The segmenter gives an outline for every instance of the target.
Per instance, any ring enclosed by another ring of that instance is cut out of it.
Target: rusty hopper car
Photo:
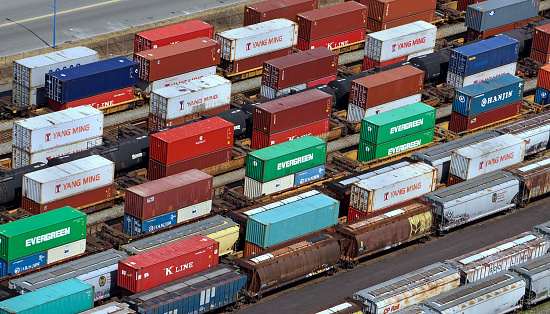
[[[517,196],[519,189],[519,181],[513,174],[502,171],[495,171],[449,187],[426,194],[421,198],[435,206],[434,213],[434,224],[435,228],[440,234],[444,234],[448,230],[489,215],[515,207],[517,200]]]
[[[549,239],[550,239],[550,221],[549,221],[542,224],[535,226],[533,231],[538,233]]]
[[[533,198],[543,195],[550,192],[550,156],[546,156],[504,168],[503,170],[512,173],[518,177],[520,181],[520,187],[518,200],[519,205],[524,206]]]
[[[526,144],[525,155],[532,155],[547,149],[548,147],[550,136],[550,112],[542,112],[544,113],[537,114],[518,121],[511,122],[495,128],[496,132],[503,134],[513,134],[525,140]]]
[[[461,275],[461,282],[464,283],[477,281],[491,275],[508,270],[512,266],[534,259],[547,253],[550,246],[550,241],[539,234],[529,231],[504,240],[488,246],[446,261],[447,264],[451,265],[459,270]]]
[[[419,239],[429,237],[432,231],[432,212],[433,206],[427,202],[415,199],[372,214],[357,220],[334,226],[334,230],[344,238],[341,248],[342,258],[348,266],[355,266],[359,259],[396,246]]]
[[[526,294],[524,298],[524,304],[532,305],[541,301],[548,299],[550,296],[550,254],[546,254],[530,261],[510,268],[509,271],[518,274],[523,277],[527,284],[526,289]]]
[[[367,314],[383,314],[392,312],[415,305],[425,300],[439,295],[452,290],[459,286],[460,278],[459,272],[451,266],[441,263],[436,263],[420,269],[419,269],[404,275],[354,293],[353,298],[362,301],[367,305]]]
[[[261,297],[261,294],[308,277],[325,272],[334,272],[339,265],[340,259],[340,243],[342,238],[335,233],[323,230],[288,242],[284,244],[274,246],[262,252],[261,255],[252,255],[248,257],[239,259],[235,261],[240,268],[247,276],[246,293],[247,297],[253,299]]]

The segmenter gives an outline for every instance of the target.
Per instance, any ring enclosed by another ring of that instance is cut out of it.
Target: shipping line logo
[[[490,159],[479,163],[479,170],[481,170],[485,167],[498,164],[499,163],[504,162],[509,160],[514,159],[514,152],[512,152],[503,155],[499,157],[493,158]]]
[[[512,91],[507,91],[509,92],[504,92],[498,95],[489,97],[483,98],[481,102],[481,106],[484,107],[488,104],[494,103],[505,100],[506,99],[510,97],[512,97],[513,93]]]
[[[398,133],[399,132],[415,127],[422,126],[423,124],[423,118],[416,120],[399,125],[395,127],[391,127],[390,130],[390,134]]]
[[[188,262],[190,263],[179,265],[181,266],[171,266],[167,268],[163,269],[165,270],[165,276],[174,275],[172,274],[176,273],[189,269],[193,267],[193,262]]]
[[[46,133],[45,136],[45,140],[46,142],[67,136],[85,132],[90,131],[90,124],[86,124],[86,125],[65,129],[67,130],[58,131],[51,133]]]
[[[246,43],[246,51],[249,51],[253,49],[262,47],[278,43],[283,41],[283,36],[281,35],[276,37],[275,37],[258,41]]]
[[[218,99],[218,94],[214,95],[213,95],[198,99],[190,101],[180,101],[180,110],[184,110],[186,105],[189,107],[199,105],[205,103],[209,101],[213,101]]]
[[[421,182],[419,182],[406,187],[404,187],[393,191],[387,192],[384,195],[384,201],[388,201],[392,198],[404,195],[421,189]]]
[[[70,234],[70,227],[68,227],[62,229],[45,234],[35,237],[28,239],[25,241],[26,247],[27,247],[38,244],[54,239],[65,236]]]
[[[401,49],[408,48],[421,44],[425,44],[426,42],[426,37],[421,37],[423,38],[418,38],[413,40],[400,43],[392,45],[392,52],[395,52]]]
[[[82,178],[69,182],[60,184],[55,186],[55,193],[60,193],[61,191],[65,191],[74,188],[86,185],[101,180],[100,175],[101,174],[95,174],[82,179]]]
[[[281,170],[286,168],[304,163],[308,161],[313,160],[314,154],[312,153],[296,158],[280,163],[277,166],[277,170]]]

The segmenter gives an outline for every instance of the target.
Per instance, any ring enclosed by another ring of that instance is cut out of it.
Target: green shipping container
[[[52,211],[33,216],[6,224],[0,226],[0,258],[7,262],[69,243],[86,238],[87,216],[83,213],[70,207],[63,207]]]
[[[379,144],[387,142],[434,127],[436,116],[436,110],[432,107],[420,102],[409,105],[372,116],[363,119],[361,125],[360,138],[374,144]]]
[[[287,142],[257,150],[248,154],[246,164],[246,176],[263,183],[307,169],[324,164],[326,157],[326,143],[322,140],[313,136],[305,136],[300,138]]]
[[[433,141],[434,129],[430,129],[419,132],[387,142],[376,145],[360,138],[358,153],[358,161],[364,162],[392,155],[427,144]]]

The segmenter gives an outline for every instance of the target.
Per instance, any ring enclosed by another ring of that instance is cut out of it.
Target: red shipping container
[[[65,103],[60,103],[49,98],[49,106],[52,110],[57,111],[80,106],[88,105],[94,108],[99,109],[108,107],[125,102],[133,101],[134,97],[134,86],[129,87],[105,93],[82,99],[77,100]]]
[[[66,206],[70,206],[76,209],[92,206],[90,209],[83,212],[91,212],[95,211],[95,205],[100,205],[97,204],[109,200],[114,197],[113,190],[113,185],[109,185],[103,187],[54,201],[49,203],[39,204],[25,197],[22,197],[22,201],[21,208],[34,214],[39,214]]]
[[[134,53],[146,50],[153,49],[201,37],[213,38],[214,30],[213,26],[200,20],[194,20],[190,21],[150,30],[135,34]]]
[[[272,134],[287,130],[319,120],[330,118],[331,114],[332,96],[317,89],[312,89],[307,91],[284,97],[260,104],[255,106],[253,118],[253,128],[259,130],[268,134]]]
[[[211,38],[201,37],[154,49],[142,51],[134,54],[134,60],[139,63],[139,79],[149,82],[209,67],[218,65],[220,61],[220,44]]]
[[[262,84],[276,90],[280,90],[285,88],[294,86],[317,79],[337,74],[339,54],[324,47],[318,48],[301,52],[287,56],[267,61],[263,63]]]
[[[256,129],[253,129],[252,134],[252,140],[251,149],[260,149],[285,142],[305,136],[310,135],[316,136],[330,131],[330,120],[328,117],[327,119],[321,120],[303,125],[287,130],[278,133],[270,134],[270,135]]]
[[[543,64],[547,64],[550,63],[550,53],[545,53],[532,49],[530,54],[530,58],[534,60]]]
[[[366,214],[351,207],[349,207],[348,212],[347,218],[347,222],[353,221],[363,217],[367,215]]]
[[[532,44],[532,49],[545,53],[550,53],[550,24],[547,24],[536,27],[533,35]]]
[[[376,66],[381,67],[382,67],[393,64],[399,62],[407,61],[408,57],[406,56],[401,57],[389,60],[382,62],[369,58],[365,56],[363,62],[363,71],[375,68]]]
[[[539,87],[543,88],[547,90],[550,90],[550,65],[545,65],[539,69],[537,80],[537,87]]]
[[[352,30],[350,31],[311,41],[302,38],[298,38],[297,43],[297,49],[303,51],[312,49],[320,47],[325,47],[331,50],[346,46],[365,41],[365,28],[359,28],[361,29]]]
[[[298,37],[310,41],[342,33],[361,28],[365,28],[367,16],[367,8],[363,5],[357,2],[352,1],[337,4],[301,13],[296,16],[296,21],[298,24]]]
[[[208,119],[184,125],[156,133],[151,135],[150,144],[150,157],[164,164],[170,164],[202,155],[228,147],[233,147],[233,139],[234,125],[218,117],[213,117]]]
[[[469,28],[467,29],[466,42],[472,41],[478,39],[485,39],[490,36],[499,34],[504,32],[509,31],[527,24],[533,22],[534,22],[534,18],[529,19],[506,25],[496,28],[481,32],[474,29]]]
[[[147,178],[150,180],[155,180],[193,169],[197,169],[201,170],[230,161],[232,157],[232,146],[221,150],[182,161],[168,165],[163,164],[150,158],[147,173]]]
[[[209,110],[196,113],[188,115],[178,118],[170,120],[165,120],[161,118],[151,115],[149,115],[148,120],[148,128],[149,132],[184,123],[191,120],[198,118],[204,115],[206,116],[210,116],[226,111],[230,109],[230,103],[222,106]]]
[[[448,179],[447,183],[447,187],[460,183],[465,181],[465,180],[459,177],[455,176],[451,174],[450,173]]]
[[[293,47],[288,48],[279,50],[245,59],[233,61],[229,61],[221,58],[220,66],[224,71],[224,75],[233,75],[244,72],[250,71],[250,70],[262,68],[264,61],[266,61],[290,55],[293,53]]]
[[[522,101],[514,103],[501,107],[492,110],[475,116],[469,117],[464,116],[452,111],[449,126],[449,130],[453,132],[458,133],[468,130],[472,130],[486,125],[492,123],[521,114]]]
[[[382,104],[416,94],[421,93],[423,86],[424,72],[410,65],[406,65],[400,67],[361,78],[352,81],[350,92],[349,102],[364,109],[370,108]]]
[[[245,6],[243,26],[246,26],[279,18],[285,18],[294,22],[297,14],[315,9],[318,7],[318,0],[271,0],[252,4]]]
[[[433,21],[435,16],[435,10],[430,10],[405,17],[397,19],[385,21],[379,21],[369,18],[368,17],[366,30],[367,29],[374,32],[385,30],[399,26],[408,24],[417,21],[421,21],[419,20],[425,21],[429,23]]]
[[[306,88],[308,88],[317,85],[323,84],[325,85],[332,81],[337,79],[337,77],[336,75],[332,75],[323,78],[311,81],[307,83],[306,84]]]
[[[385,22],[402,18],[417,14],[423,12],[436,10],[436,0],[422,0],[418,1],[404,0],[367,0],[368,12],[368,16],[369,18],[379,22]],[[366,0],[362,0],[361,3],[362,3]]]
[[[213,177],[198,170],[191,170],[128,188],[125,193],[125,200],[124,209],[126,213],[142,220],[157,216],[212,199],[212,193]]]
[[[486,1],[487,0],[458,0],[457,6],[457,10],[460,11],[466,11],[468,6],[474,4]]]
[[[218,242],[202,235],[198,235],[193,237],[182,240],[142,253],[127,258],[119,261],[118,266],[118,278],[117,285],[130,291],[136,293],[150,289],[202,271],[210,269],[218,265],[219,246]]]

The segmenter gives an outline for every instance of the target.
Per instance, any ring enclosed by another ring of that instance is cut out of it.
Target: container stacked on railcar
[[[550,60],[550,25],[547,24],[536,27],[533,36],[531,50],[530,54],[530,58],[543,64],[548,64]]]
[[[539,69],[537,80],[537,87],[534,102],[543,106],[547,105],[550,101],[550,65],[545,65]]]
[[[550,156],[535,159],[525,162],[504,168],[503,170],[512,173],[517,176],[520,181],[520,185],[518,197],[518,205],[523,206],[527,204],[533,199],[546,194],[550,192]]]
[[[501,134],[511,134],[523,139],[526,143],[525,156],[531,156],[544,151],[547,149],[550,141],[550,112],[542,112],[538,114],[526,116],[519,120],[510,122],[506,124],[495,127],[494,130]]]
[[[133,314],[137,313],[129,308],[129,304],[125,303],[117,302],[110,302],[100,306],[97,306],[89,310],[78,313],[81,314],[104,314],[108,313],[123,314]]]
[[[293,21],[296,19],[296,15],[299,13],[317,9],[318,5],[318,0],[270,0],[246,5],[244,11],[243,26],[246,26],[279,18],[284,18]]]

